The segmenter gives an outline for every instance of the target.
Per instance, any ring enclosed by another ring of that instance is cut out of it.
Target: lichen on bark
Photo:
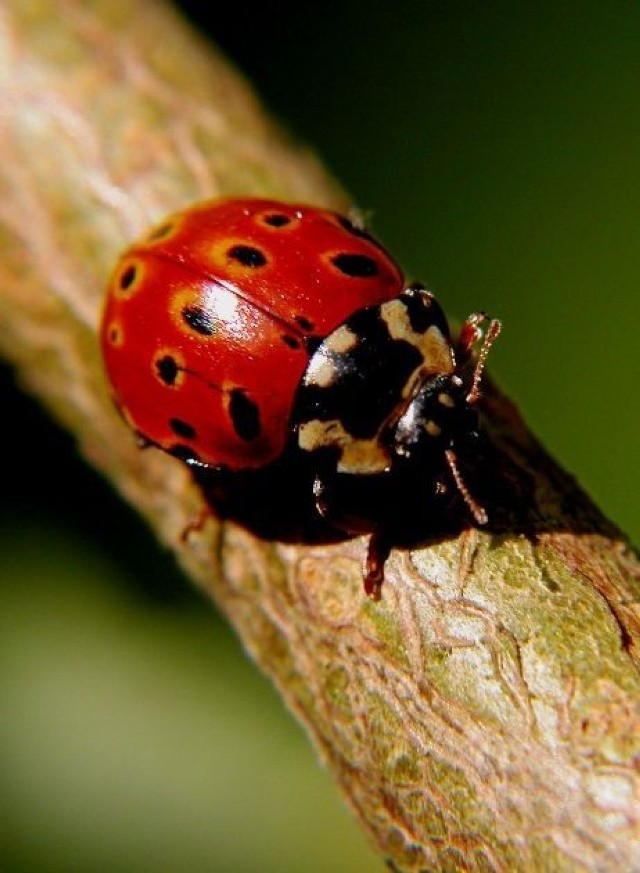
[[[493,387],[485,399],[486,423],[505,489],[523,498],[521,512],[511,503],[498,525],[415,550],[393,552],[381,603],[366,601],[361,590],[362,541],[310,546],[262,542],[242,529],[211,520],[187,540],[181,535],[202,506],[201,496],[179,464],[155,452],[140,453],[110,405],[95,338],[105,280],[119,250],[153,221],[193,200],[224,194],[263,194],[345,208],[349,201],[308,151],[288,140],[264,114],[252,92],[236,72],[162,3],[103,0],[8,0],[0,11],[0,272],[1,352],[14,366],[20,380],[76,438],[80,449],[143,514],[193,578],[227,614],[246,646],[305,726],[381,855],[397,870],[639,869],[639,824],[638,564],[635,553],[531,435],[514,406]]]

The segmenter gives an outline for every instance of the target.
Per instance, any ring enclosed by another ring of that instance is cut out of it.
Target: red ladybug
[[[239,198],[205,202],[171,216],[123,254],[111,278],[102,324],[102,348],[116,403],[126,420],[144,440],[181,459],[195,471],[225,474],[265,470],[292,452],[312,470],[312,499],[318,512],[343,530],[383,535],[390,517],[389,497],[400,480],[404,489],[419,481],[423,505],[436,513],[444,493],[460,495],[478,523],[486,522],[486,513],[472,497],[461,476],[456,456],[477,433],[476,405],[484,359],[501,326],[491,320],[475,367],[468,367],[484,316],[479,312],[468,318],[454,347],[446,319],[436,299],[420,285],[405,286],[400,268],[362,226],[330,210],[263,199]],[[379,560],[380,546],[373,543],[364,587],[372,597],[379,597],[384,559]]]

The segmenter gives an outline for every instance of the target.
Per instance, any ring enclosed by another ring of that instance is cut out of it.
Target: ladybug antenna
[[[488,516],[484,508],[473,498],[466,485],[459,470],[455,453],[450,448],[445,451],[445,457],[454,480],[459,492],[472,514],[477,524],[482,525],[486,524],[488,520]]]
[[[494,342],[500,334],[501,328],[501,322],[496,319],[492,319],[484,335],[482,346],[479,352],[473,375],[471,386],[466,398],[467,402],[472,405],[476,403],[480,396],[480,384],[484,370],[487,356]],[[461,492],[469,504],[462,488],[460,488]],[[484,313],[480,317],[485,318]]]

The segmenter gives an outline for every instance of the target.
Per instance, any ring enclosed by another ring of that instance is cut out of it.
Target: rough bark
[[[244,81],[165,6],[150,0],[6,0],[0,12],[0,247],[0,349],[27,388],[76,436],[81,453],[104,473],[177,553],[185,569],[226,613],[247,647],[304,725],[390,869],[599,870],[640,868],[638,755],[640,751],[638,562],[624,539],[542,449],[511,404],[493,388],[486,399],[488,429],[508,506],[492,529],[463,533],[427,548],[395,552],[388,564],[383,599],[375,604],[364,598],[361,586],[362,540],[313,547],[262,542],[238,527],[211,519],[185,542],[182,534],[203,503],[181,464],[156,452],[140,452],[109,403],[95,337],[105,279],[119,250],[153,221],[192,200],[227,193],[265,194],[345,207],[345,198],[308,152],[290,142],[267,120]]]

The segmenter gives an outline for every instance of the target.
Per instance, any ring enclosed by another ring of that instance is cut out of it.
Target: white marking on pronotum
[[[321,388],[328,388],[335,382],[338,372],[334,361],[327,357],[325,349],[321,346],[312,357],[307,368],[305,379],[305,384],[312,385]]]
[[[350,351],[357,346],[359,339],[357,335],[345,324],[343,324],[330,334],[324,341],[323,346],[330,352],[334,354],[344,354]]]
[[[438,394],[437,400],[440,404],[448,408],[452,408],[455,406],[455,402],[451,395],[444,392]]]
[[[346,325],[341,325],[327,337],[319,347],[309,362],[305,378],[306,383],[322,388],[330,387],[336,381],[338,370],[334,357],[346,354],[356,347],[359,342],[358,336]]]
[[[338,472],[357,474],[372,474],[386,471],[390,465],[390,460],[387,453],[380,444],[376,437],[369,439],[357,439],[347,432],[341,422],[335,419],[328,421],[314,420],[301,424],[298,431],[298,441],[300,448],[306,451],[314,451],[324,447],[337,447],[342,451],[337,467]]]
[[[425,423],[424,428],[427,434],[435,438],[441,435],[442,431],[441,427],[437,423],[432,420],[429,420]]]
[[[403,301],[396,299],[382,304],[380,308],[381,317],[386,325],[392,339],[405,341],[417,348],[421,355],[424,363],[421,370],[424,375],[437,374],[450,374],[454,371],[455,365],[452,349],[449,343],[437,326],[431,325],[423,334],[414,330],[411,324],[407,307]]]

